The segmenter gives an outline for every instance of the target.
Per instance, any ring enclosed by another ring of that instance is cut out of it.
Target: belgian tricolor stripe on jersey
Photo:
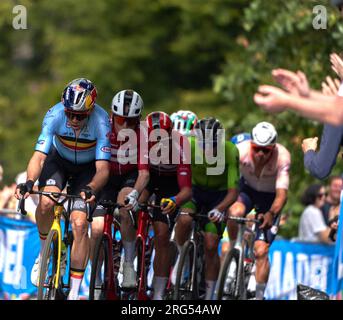
[[[61,143],[67,148],[72,150],[81,151],[87,150],[95,147],[97,142],[96,140],[78,139],[77,139],[74,137],[69,137],[57,135],[58,138]]]

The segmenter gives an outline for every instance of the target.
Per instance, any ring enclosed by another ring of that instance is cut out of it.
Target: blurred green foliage
[[[92,80],[98,88],[98,103],[108,110],[113,93],[125,88],[132,88],[141,93],[145,102],[145,113],[158,109],[170,112],[183,108],[188,108],[196,112],[200,117],[214,115],[225,123],[229,136],[244,131],[249,131],[256,122],[263,120],[272,121],[278,129],[280,140],[292,153],[291,189],[288,204],[285,210],[292,214],[282,233],[286,237],[296,236],[298,219],[302,209],[298,199],[306,186],[315,181],[304,169],[301,142],[304,137],[321,135],[321,126],[316,123],[302,119],[291,113],[274,116],[263,113],[253,104],[253,95],[259,84],[272,82],[270,73],[273,68],[280,67],[306,71],[313,87],[320,88],[321,80],[330,73],[329,53],[343,51],[343,24],[334,8],[329,5],[329,1],[295,0],[275,0],[271,1],[253,0],[153,0],[85,0],[81,1],[65,0],[54,1],[40,0],[21,0],[20,4],[25,5],[28,13],[28,30],[15,30],[12,26],[12,8],[18,1],[1,0],[0,7],[0,160],[5,170],[5,182],[10,183],[17,173],[25,169],[40,131],[42,119],[48,108],[57,102],[66,83],[75,78],[86,77]],[[314,17],[313,7],[319,4],[326,5],[328,15],[327,30],[315,30],[312,25]],[[343,167],[339,162],[333,173],[340,173]]]

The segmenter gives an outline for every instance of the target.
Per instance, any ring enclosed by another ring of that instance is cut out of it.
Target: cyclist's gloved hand
[[[261,215],[263,216],[263,221],[260,225],[259,228],[262,229],[270,229],[273,225],[273,221],[274,217],[272,213],[273,212],[268,211],[264,214],[259,214],[258,217],[259,220]]]
[[[209,212],[208,213],[208,217],[210,221],[215,223],[220,222],[222,222],[224,219],[224,213],[221,212],[217,209],[213,209]]]
[[[22,196],[24,196],[24,198],[27,198],[32,190],[33,190],[34,182],[35,181],[29,180],[24,183],[21,183],[16,186],[16,188],[15,195],[17,199],[21,199]]]
[[[80,194],[83,199],[87,202],[91,202],[95,201],[95,193],[90,186],[86,185],[83,189],[82,188]]]
[[[137,190],[133,189],[127,196],[125,200],[126,200],[125,202],[126,206],[124,206],[128,209],[132,209],[133,211],[137,211],[138,209],[138,202],[139,194]]]
[[[169,198],[165,198],[161,199],[160,205],[162,209],[162,213],[165,214],[169,214],[173,213],[176,209],[177,208],[176,201],[176,197],[171,197]]]

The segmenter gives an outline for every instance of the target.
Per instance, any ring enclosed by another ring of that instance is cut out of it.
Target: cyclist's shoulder
[[[94,118],[98,118],[107,119],[105,120],[109,121],[109,116],[107,112],[104,108],[97,104],[94,105],[94,109],[92,113],[92,114]]]
[[[89,126],[95,131],[98,132],[105,132],[107,133],[110,129],[110,123],[108,114],[103,108],[96,104],[95,104],[93,112],[91,114]]]
[[[50,108],[47,112],[46,115],[46,117],[50,117],[49,116],[52,118],[56,116],[60,115],[64,113],[64,105],[60,102],[58,103],[57,103],[51,107]]]
[[[56,104],[49,109],[45,115],[43,123],[43,127],[49,127],[62,124],[62,118],[64,114],[64,107],[62,103],[61,102]]]
[[[278,150],[278,159],[289,162],[291,159],[291,154],[287,148],[283,145],[279,143],[277,143],[276,146]]]

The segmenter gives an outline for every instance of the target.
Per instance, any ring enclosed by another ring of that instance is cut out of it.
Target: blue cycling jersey
[[[58,103],[49,110],[45,116],[43,123],[42,130],[36,145],[35,150],[48,154],[52,145],[54,146],[61,157],[75,164],[81,164],[97,160],[110,160],[110,144],[109,140],[110,128],[109,118],[107,113],[100,105],[95,104],[94,109],[90,115],[86,124],[82,129],[78,137],[75,136],[75,132],[71,127],[64,111],[64,104]]]

